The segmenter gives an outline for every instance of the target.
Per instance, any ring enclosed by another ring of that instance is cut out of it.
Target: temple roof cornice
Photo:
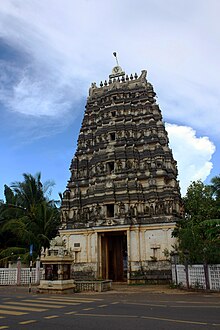
[[[147,74],[147,70],[142,70],[140,76],[138,76],[135,72],[134,77],[131,73],[130,78],[128,75],[124,76],[117,76],[119,77],[114,76],[112,80],[111,78],[111,74],[109,81],[105,80],[104,83],[101,80],[100,87],[97,87],[95,82],[91,84],[91,86],[89,90],[89,95],[88,100],[91,99],[102,96],[102,95],[107,93],[109,91],[124,89],[126,89],[125,88],[129,90],[146,87],[148,86],[148,83],[146,78]]]

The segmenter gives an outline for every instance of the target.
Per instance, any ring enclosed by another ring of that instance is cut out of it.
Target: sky
[[[69,166],[76,150],[78,134],[80,129],[90,85],[107,79],[116,63],[112,53],[116,51],[120,65],[126,73],[131,74],[146,69],[148,73],[147,78],[153,85],[166,127],[174,157],[177,161],[181,191],[184,196],[191,181],[200,179],[208,184],[212,177],[220,174],[219,166],[220,156],[220,114],[220,22],[219,18],[220,0],[108,0],[61,0],[0,0],[0,149],[1,153],[0,170],[0,199],[4,199],[4,185],[23,180],[22,173],[41,174],[43,182],[50,180],[55,183],[51,197],[57,199],[59,192],[63,192],[70,177]]]

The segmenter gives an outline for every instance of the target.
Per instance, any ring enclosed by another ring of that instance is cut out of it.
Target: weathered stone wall
[[[97,264],[95,263],[74,263],[72,267],[71,274],[72,278],[76,280],[94,280],[98,278],[97,273]]]
[[[129,280],[130,283],[169,283],[171,280],[172,276],[171,269],[171,265],[170,261],[166,260],[162,260],[158,261],[151,261],[139,262],[131,263],[131,270]]]
[[[161,280],[166,280],[170,279],[170,262],[166,259],[167,257],[165,251],[170,252],[175,241],[171,236],[174,224],[167,225],[163,224],[162,228],[160,226],[149,228],[148,226],[131,228],[131,227],[124,228],[127,238],[127,245],[129,240],[127,266],[127,279],[135,282],[148,280],[159,279],[159,275],[161,272]],[[64,237],[68,241],[68,245],[75,255],[75,259],[72,268],[72,274],[73,278],[78,279],[90,280],[95,279],[102,278],[101,250],[101,246],[99,244],[99,236],[106,231],[98,233],[90,229],[78,232],[76,230],[71,232],[67,231],[69,236],[67,237],[63,231]],[[112,228],[113,232],[117,228]]]

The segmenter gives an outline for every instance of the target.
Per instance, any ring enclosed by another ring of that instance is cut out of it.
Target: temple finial
[[[115,52],[113,52],[113,56],[115,57],[116,61],[116,65],[112,70],[112,74],[108,76],[110,77],[108,78],[113,78],[121,76],[124,76],[125,74],[125,73],[119,65],[118,59],[117,57],[117,53]]]
[[[117,66],[119,66],[118,58],[117,57],[117,53],[115,52],[113,52],[114,58],[115,56]]]

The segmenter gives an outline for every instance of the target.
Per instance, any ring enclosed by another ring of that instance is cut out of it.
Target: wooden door
[[[101,241],[102,251],[101,256],[102,254],[102,277],[105,279],[110,279],[114,281],[123,281],[124,279],[124,275],[123,260],[125,252],[126,247],[125,246],[125,238],[124,233],[116,233],[112,232],[114,233],[105,233],[103,236]]]

